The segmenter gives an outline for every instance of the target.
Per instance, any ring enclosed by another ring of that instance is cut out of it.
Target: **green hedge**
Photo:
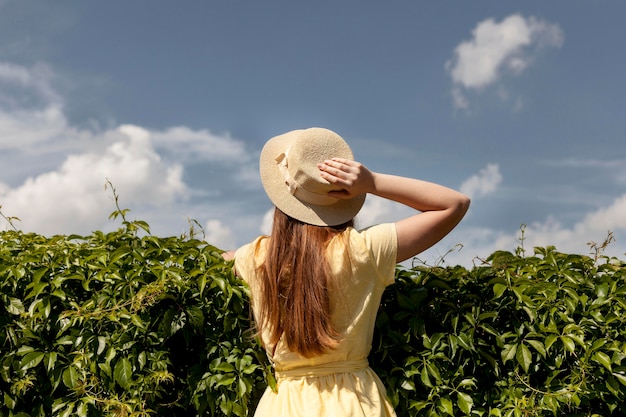
[[[123,228],[111,233],[95,232],[88,236],[44,236],[12,230],[0,233],[0,390],[3,396],[1,416],[161,416],[250,415],[271,374],[264,352],[250,336],[247,288],[236,279],[216,248],[192,237],[158,237],[150,235],[147,223],[127,221],[122,210],[112,214],[123,218]],[[536,256],[524,257],[521,253],[495,252],[485,265],[468,270],[461,267],[423,267],[397,270],[397,283],[384,293],[370,363],[384,381],[399,416],[435,416],[626,415],[626,327],[623,320],[626,303],[626,264],[620,260],[559,253],[550,247],[536,249]]]
[[[389,389],[391,398],[400,415],[440,416],[447,415],[522,416],[626,416],[626,324],[626,263],[617,259],[595,259],[585,256],[560,253],[553,247],[535,248],[535,256],[530,257],[499,251],[488,257],[489,266],[475,267],[469,271],[461,267],[398,270],[397,284],[386,293],[377,324],[377,335],[371,362]]]

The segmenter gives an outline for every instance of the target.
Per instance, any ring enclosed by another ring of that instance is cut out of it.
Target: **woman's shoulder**
[[[353,271],[357,270],[369,276],[378,276],[385,285],[392,283],[395,269],[397,253],[397,238],[394,223],[382,223],[362,229],[347,229],[344,233],[345,238],[335,240],[334,245],[330,247],[331,251],[331,258],[336,270],[347,271]]]
[[[397,235],[394,223],[381,223],[361,229],[353,229],[349,230],[351,241],[357,241],[361,242],[368,248],[380,246],[392,247],[397,246]]]
[[[365,228],[359,230],[356,232],[367,238],[372,238],[385,239],[394,238],[396,234],[395,223],[381,223],[375,225],[369,226]]]
[[[348,228],[343,234],[345,239],[340,239],[347,244],[350,252],[367,256],[373,256],[377,258],[384,253],[386,256],[395,256],[397,249],[397,237],[394,223],[383,223],[360,229]]]

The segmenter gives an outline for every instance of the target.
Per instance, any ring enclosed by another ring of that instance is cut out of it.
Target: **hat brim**
[[[285,184],[285,180],[279,169],[276,158],[288,148],[294,137],[303,131],[292,131],[269,140],[265,145],[260,156],[260,175],[263,186],[271,202],[279,209],[289,216],[305,223],[320,226],[336,226],[352,220],[358,213],[362,207],[366,197],[365,193],[351,199],[339,199],[334,203],[327,205],[316,205],[302,201],[290,193],[289,187]],[[324,155],[318,163],[339,155]]]

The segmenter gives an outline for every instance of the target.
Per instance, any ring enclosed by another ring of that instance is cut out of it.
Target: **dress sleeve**
[[[241,247],[235,251],[234,258],[234,266],[237,276],[249,284],[254,274],[255,269],[254,262],[253,244],[249,243]]]
[[[361,231],[362,235],[365,239],[366,245],[370,253],[371,258],[376,264],[377,269],[384,285],[389,285],[393,283],[395,278],[395,271],[397,255],[397,233],[394,223],[384,223],[367,228]]]
[[[250,244],[245,244],[247,245],[242,246],[235,251],[234,258],[234,269],[236,272],[237,276],[247,282],[249,275],[249,268],[246,261],[249,257]]]
[[[234,267],[238,277],[250,284],[250,281],[254,279],[256,272],[257,265],[259,265],[264,254],[264,252],[260,250],[259,251],[263,237],[259,237],[252,242],[241,247],[235,251],[234,258]]]

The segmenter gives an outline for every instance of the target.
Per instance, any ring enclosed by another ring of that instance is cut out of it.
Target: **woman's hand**
[[[349,199],[365,193],[371,192],[375,189],[374,182],[374,174],[363,165],[356,161],[339,158],[333,158],[318,164],[318,168],[321,172],[321,176],[330,183],[341,188],[341,190],[331,191],[328,195],[335,198],[344,199]]]

